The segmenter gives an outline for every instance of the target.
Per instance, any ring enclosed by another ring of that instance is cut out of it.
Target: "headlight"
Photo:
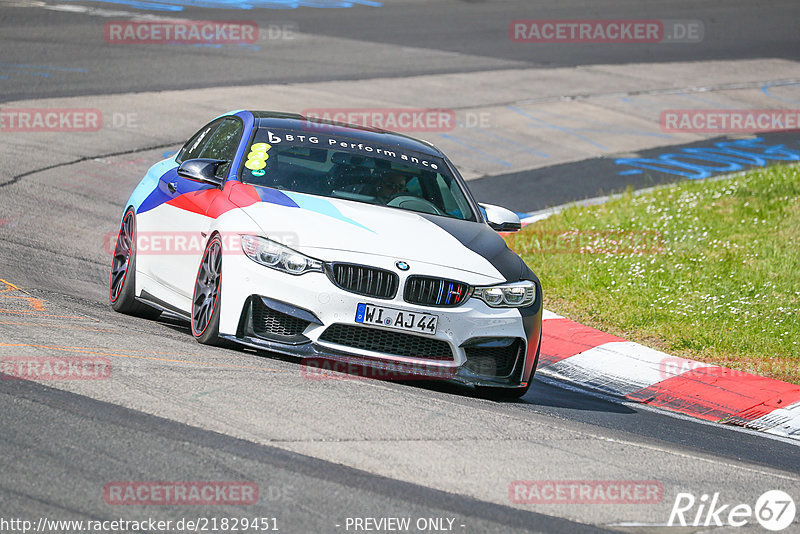
[[[487,304],[492,307],[525,307],[534,304],[536,300],[536,284],[532,281],[521,281],[502,285],[483,287],[475,287],[472,296],[478,298]]]
[[[290,248],[265,238],[248,235],[242,235],[241,240],[242,250],[250,259],[262,265],[284,272],[295,275],[299,275],[309,272],[322,272],[322,262],[306,256]]]

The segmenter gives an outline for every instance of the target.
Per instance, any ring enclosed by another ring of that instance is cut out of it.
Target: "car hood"
[[[240,208],[258,225],[264,236],[282,243],[308,255],[327,261],[336,261],[362,254],[412,262],[421,262],[482,275],[498,281],[523,279],[527,268],[520,258],[507,248],[502,238],[485,224],[344,200],[257,187],[261,201]]]

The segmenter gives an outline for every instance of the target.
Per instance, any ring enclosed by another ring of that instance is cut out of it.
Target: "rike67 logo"
[[[726,526],[741,527],[755,520],[764,528],[770,531],[782,531],[791,525],[796,515],[796,505],[791,496],[780,490],[771,490],[762,494],[757,500],[754,507],[748,504],[724,504],[720,499],[720,493],[716,492],[712,495],[702,494],[699,499],[690,493],[678,493],[669,518],[668,526]]]

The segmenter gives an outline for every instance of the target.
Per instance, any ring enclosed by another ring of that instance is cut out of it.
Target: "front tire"
[[[219,335],[221,285],[222,249],[221,238],[215,234],[207,245],[198,271],[192,300],[191,321],[192,333],[196,340],[202,344],[217,346],[224,346],[228,345]]]
[[[112,308],[118,312],[150,319],[154,319],[162,315],[160,311],[136,300],[135,295],[136,250],[135,243],[135,213],[133,208],[129,208],[124,215],[118,235],[113,256],[109,284],[109,298]]]

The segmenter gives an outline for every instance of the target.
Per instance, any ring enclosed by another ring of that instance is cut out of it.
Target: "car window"
[[[383,206],[467,220],[475,220],[475,216],[463,190],[442,159],[436,156],[403,150],[395,146],[382,146],[340,136],[316,135],[300,132],[259,129],[255,135],[248,158],[243,164],[241,178],[243,182],[284,190]]]
[[[205,144],[197,157],[202,158],[224,160],[229,163],[218,166],[216,175],[220,177],[226,176],[231,163],[235,156],[242,133],[243,127],[240,121],[232,118],[228,118],[223,121]]]
[[[208,141],[212,133],[219,125],[222,121],[222,119],[218,119],[208,124],[201,129],[194,135],[190,139],[182,148],[179,153],[177,159],[179,163],[189,159],[193,159],[198,158],[200,153],[203,149]]]
[[[436,180],[435,186],[438,190],[438,194],[446,212],[453,215],[458,218],[461,218],[463,214],[470,212],[469,204],[463,195],[456,181],[451,178],[439,175]]]

